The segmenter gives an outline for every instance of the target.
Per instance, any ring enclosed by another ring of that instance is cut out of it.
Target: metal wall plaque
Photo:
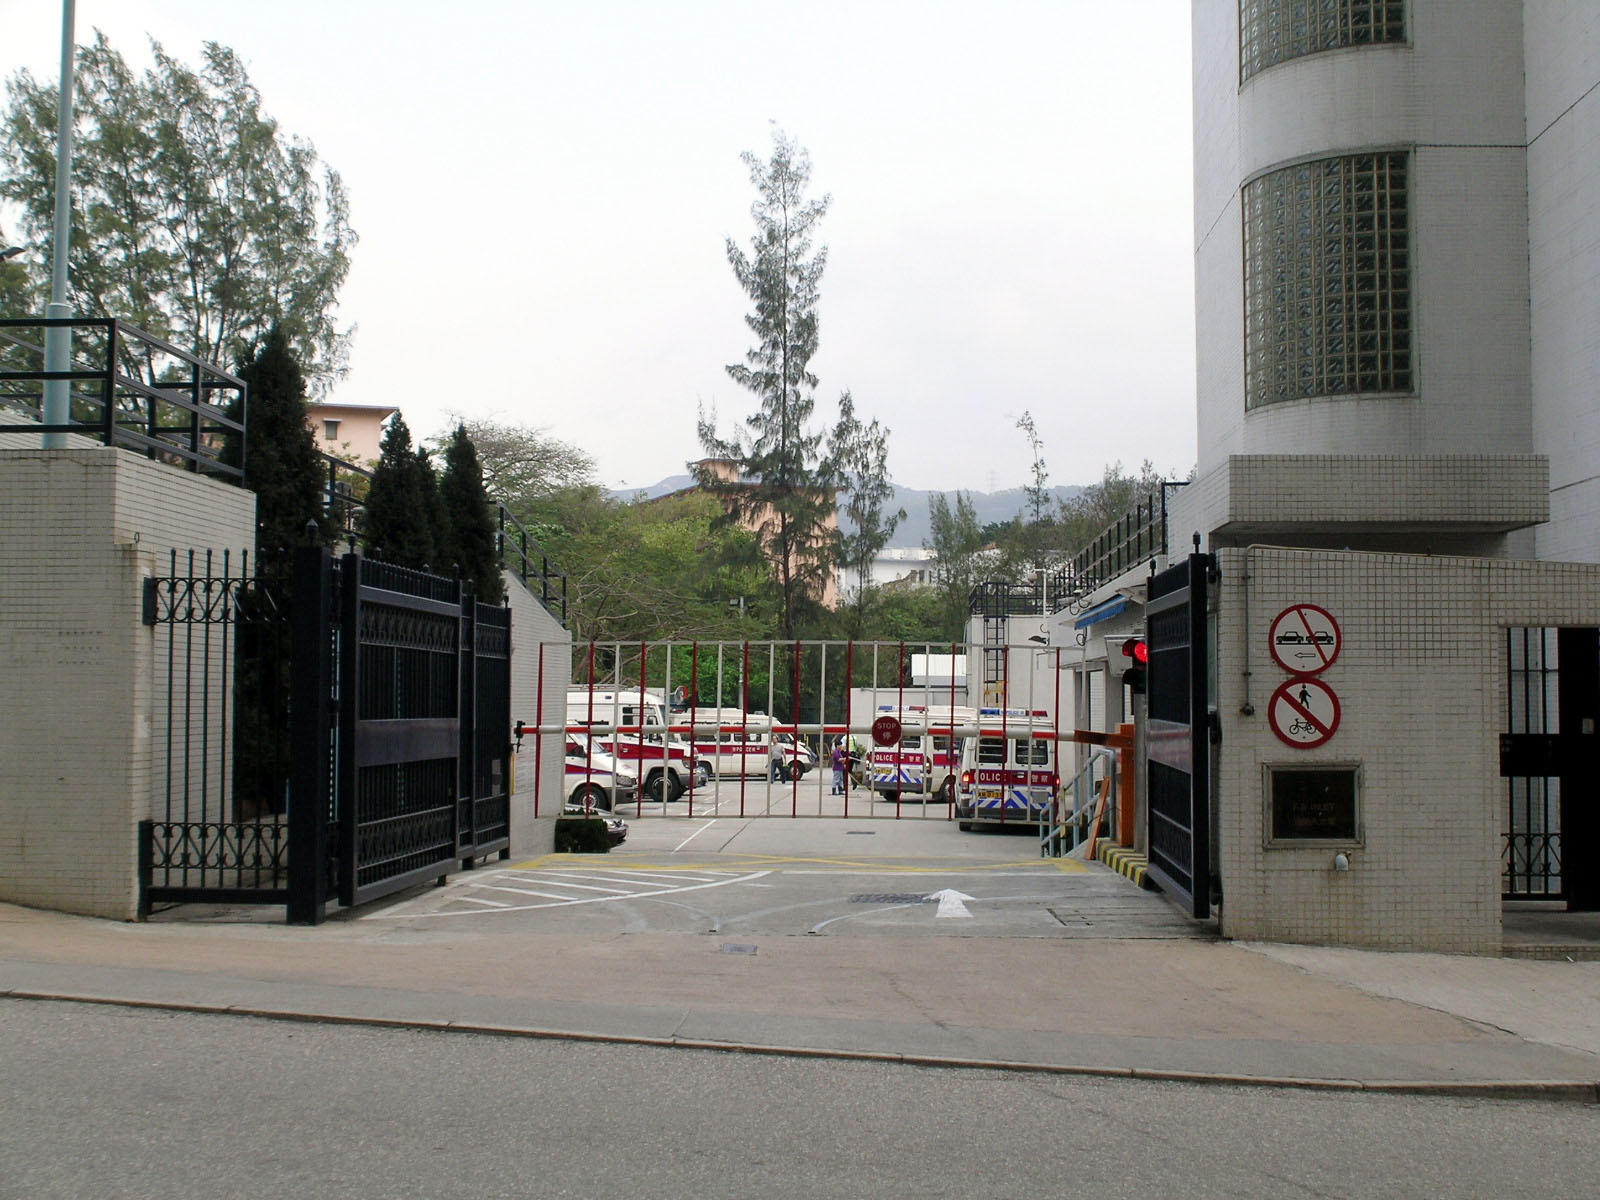
[[[1268,767],[1269,841],[1275,843],[1289,841],[1329,841],[1352,842],[1358,840],[1358,768],[1351,766],[1300,768]]]

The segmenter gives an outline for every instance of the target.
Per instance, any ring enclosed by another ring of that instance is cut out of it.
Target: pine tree
[[[483,604],[500,604],[503,599],[503,587],[497,548],[497,525],[485,486],[475,446],[463,425],[457,425],[444,448],[444,467],[439,486],[448,551],[460,566],[465,585]]]
[[[743,362],[726,367],[732,380],[756,395],[761,407],[746,420],[747,432],[724,439],[717,434],[714,418],[701,417],[698,433],[713,462],[697,468],[698,483],[724,502],[730,518],[754,530],[775,572],[780,602],[779,635],[791,639],[804,612],[821,600],[835,557],[833,470],[820,456],[821,435],[808,430],[817,379],[808,366],[817,349],[819,284],[826,264],[826,246],[813,250],[812,237],[832,198],[806,199],[811,172],[809,155],[775,127],[772,157],[765,163],[750,151],[742,156],[758,194],[751,211],[756,227],[749,256],[729,237],[725,253],[739,283],[754,305],[745,322],[759,339]]]

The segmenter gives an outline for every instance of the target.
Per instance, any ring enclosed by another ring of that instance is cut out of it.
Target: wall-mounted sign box
[[[1319,764],[1309,767],[1263,764],[1265,798],[1265,841],[1268,846],[1320,844],[1354,845],[1360,843],[1359,798],[1359,766],[1355,764]]]

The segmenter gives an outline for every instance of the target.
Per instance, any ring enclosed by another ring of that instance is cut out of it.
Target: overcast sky
[[[877,0],[760,5],[743,0],[483,0],[458,5],[399,0],[77,0],[78,43],[98,28],[142,66],[146,33],[191,65],[208,39],[237,50],[282,130],[307,138],[345,180],[360,241],[341,300],[340,321],[357,326],[348,375],[330,400],[399,406],[417,435],[441,433],[450,410],[540,427],[589,451],[608,486],[645,487],[697,459],[696,411],[714,409],[725,432],[756,405],[724,372],[750,348],[746,303],[725,260],[724,238],[749,244],[752,192],[740,151],[770,152],[772,119],[811,152],[814,193],[834,196],[821,236],[830,253],[822,288],[817,425],[831,424],[841,390],[890,430],[890,474],[912,488],[992,490],[1029,483],[1031,456],[1015,417],[1032,412],[1052,484],[1092,483],[1112,461],[1186,474],[1195,452],[1188,0],[991,0],[986,4]],[[58,0],[0,0],[5,75],[24,65],[50,81],[58,74],[61,14]]]

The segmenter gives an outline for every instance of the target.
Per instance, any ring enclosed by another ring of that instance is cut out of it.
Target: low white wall
[[[1493,559],[1255,549],[1218,551],[1216,694],[1223,739],[1216,749],[1223,932],[1232,938],[1497,954],[1502,932],[1501,857],[1507,790],[1498,773],[1498,736],[1506,726],[1506,627],[1600,626],[1600,566]],[[1337,619],[1344,639],[1337,660],[1317,676],[1341,701],[1340,724],[1331,739],[1313,750],[1287,746],[1269,726],[1269,697],[1290,676],[1269,655],[1268,630],[1280,611],[1301,602],[1320,605]],[[1307,765],[1316,763],[1360,765],[1360,843],[1348,851],[1349,872],[1333,869],[1334,846],[1267,846],[1262,764]]]
[[[155,631],[141,623],[143,578],[166,572],[170,550],[238,550],[254,541],[255,497],[250,492],[109,447],[60,450],[0,449],[0,663],[0,879],[0,900],[84,914],[131,919],[137,903],[136,823],[150,814],[153,768],[151,687]]]
[[[565,697],[571,674],[571,635],[511,571],[503,574],[512,617],[511,720],[531,727],[544,726],[553,731],[542,736],[526,735],[515,758],[515,786],[511,801],[511,852],[517,856],[537,855],[553,851],[555,818],[561,813],[564,776],[564,736],[557,731],[565,721]]]

